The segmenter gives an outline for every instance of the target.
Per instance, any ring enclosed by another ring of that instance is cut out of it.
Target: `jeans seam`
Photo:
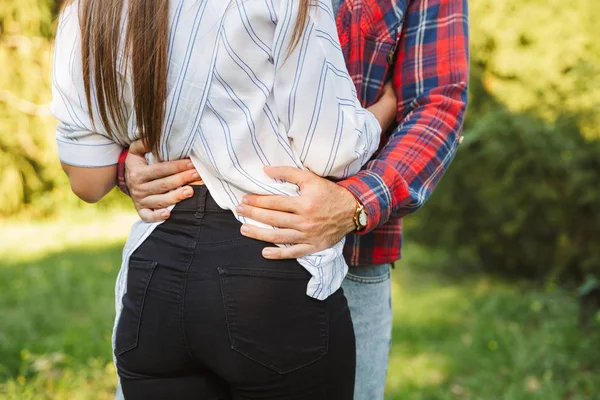
[[[303,272],[289,271],[270,270],[233,267],[219,267],[218,270],[221,275],[236,275],[261,277],[282,278],[290,279],[294,278],[301,279],[306,279],[308,275]]]
[[[149,285],[158,263],[156,262],[150,262],[149,265],[151,265],[150,270],[149,276],[146,283],[145,281],[138,290],[141,297],[139,307],[136,306],[136,309],[139,308],[139,316],[136,324],[133,320],[132,329],[136,330],[136,338],[134,342],[124,348],[117,350],[116,342],[114,351],[117,357],[122,355],[127,352],[134,349],[138,346],[139,341],[140,327],[142,322],[143,310],[146,296]],[[128,270],[130,267],[128,265]]]
[[[388,272],[386,272],[385,275],[373,277],[364,277],[351,274],[353,273],[348,273],[345,278],[355,282],[369,284],[373,284],[385,282],[391,278],[391,274]]]
[[[185,303],[189,271],[194,260],[194,258],[198,245],[202,228],[202,219],[200,219],[197,231],[196,245],[192,251],[190,259],[186,268],[183,287],[181,305],[180,304],[181,323],[184,345],[189,356],[192,361],[197,363],[201,363],[193,354],[190,349],[185,327],[186,316],[185,309]]]
[[[198,241],[196,241],[196,247],[204,247],[220,245],[235,243],[240,241],[245,238],[242,236],[240,236],[242,237],[225,240],[213,242],[208,242],[198,243]]]

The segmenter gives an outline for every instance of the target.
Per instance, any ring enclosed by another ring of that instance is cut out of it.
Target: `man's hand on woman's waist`
[[[263,249],[263,257],[271,259],[279,259],[298,258],[330,248],[356,229],[355,217],[357,209],[357,199],[349,190],[311,172],[289,167],[266,167],[265,171],[271,178],[283,180],[297,185],[300,190],[300,196],[294,197],[272,195],[268,196],[249,195],[244,197],[244,204],[239,205],[236,211],[241,215],[280,229],[266,229],[247,224],[242,227],[242,234],[248,237],[271,243],[293,245],[285,248],[270,247]],[[395,122],[397,98],[392,83],[388,81],[379,100],[367,109],[375,116],[384,132]]]
[[[348,234],[356,229],[354,218],[356,207],[356,199],[348,190],[311,172],[289,167],[265,167],[265,171],[270,177],[296,184],[300,190],[300,196],[295,197],[272,195],[267,196],[249,195],[244,197],[243,202],[236,210],[238,214],[259,222],[278,227],[280,229],[267,229],[248,224],[242,226],[241,231],[244,236],[271,243],[293,245],[285,248],[268,247],[263,250],[263,257],[270,259],[278,259],[299,258],[332,247]]]

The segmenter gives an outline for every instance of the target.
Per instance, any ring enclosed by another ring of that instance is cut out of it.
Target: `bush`
[[[414,226],[408,236],[427,245],[440,246],[450,253],[468,255],[472,264],[506,275],[556,281],[581,283],[593,276],[600,277],[600,162],[600,140],[589,140],[585,138],[574,119],[564,118],[551,125],[527,114],[512,114],[500,106],[471,122],[454,162],[430,201],[415,217]]]

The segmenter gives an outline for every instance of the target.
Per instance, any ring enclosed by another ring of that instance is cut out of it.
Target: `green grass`
[[[600,317],[589,332],[579,331],[577,324],[577,305],[573,296],[557,288],[543,290],[522,284],[512,284],[488,277],[449,278],[436,267],[436,258],[413,245],[394,273],[393,293],[395,322],[387,391],[387,399],[435,400],[440,399],[528,399],[559,400],[600,399]],[[130,214],[91,214],[86,212],[42,223],[25,223],[13,221],[0,223],[0,399],[111,399],[115,389],[115,372],[111,362],[110,337],[113,321],[114,283],[119,264],[121,248],[132,219]]]
[[[110,336],[114,315],[114,284],[120,263],[122,246],[132,220],[131,214],[92,214],[85,212],[38,224],[10,222],[0,223],[0,398],[15,399],[109,399],[116,386],[114,369],[111,362]]]
[[[515,399],[569,400],[600,399],[600,318],[596,318],[594,329],[583,333],[578,326],[578,307],[574,297],[557,288],[542,290],[526,284],[511,284],[483,276],[462,279],[448,278],[434,268],[412,267],[411,260],[416,265],[422,265],[427,256],[415,248],[398,267],[393,284],[394,314],[393,347],[391,353],[387,392],[389,399]]]

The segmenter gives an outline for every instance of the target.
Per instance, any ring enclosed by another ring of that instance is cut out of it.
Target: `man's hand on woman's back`
[[[167,208],[193,195],[193,189],[186,185],[200,179],[198,174],[191,161],[188,159],[157,163],[152,165],[148,165],[145,155],[148,151],[140,139],[131,144],[125,163],[125,173],[126,183],[135,207],[141,219],[146,222],[160,222],[169,218],[170,214]]]

